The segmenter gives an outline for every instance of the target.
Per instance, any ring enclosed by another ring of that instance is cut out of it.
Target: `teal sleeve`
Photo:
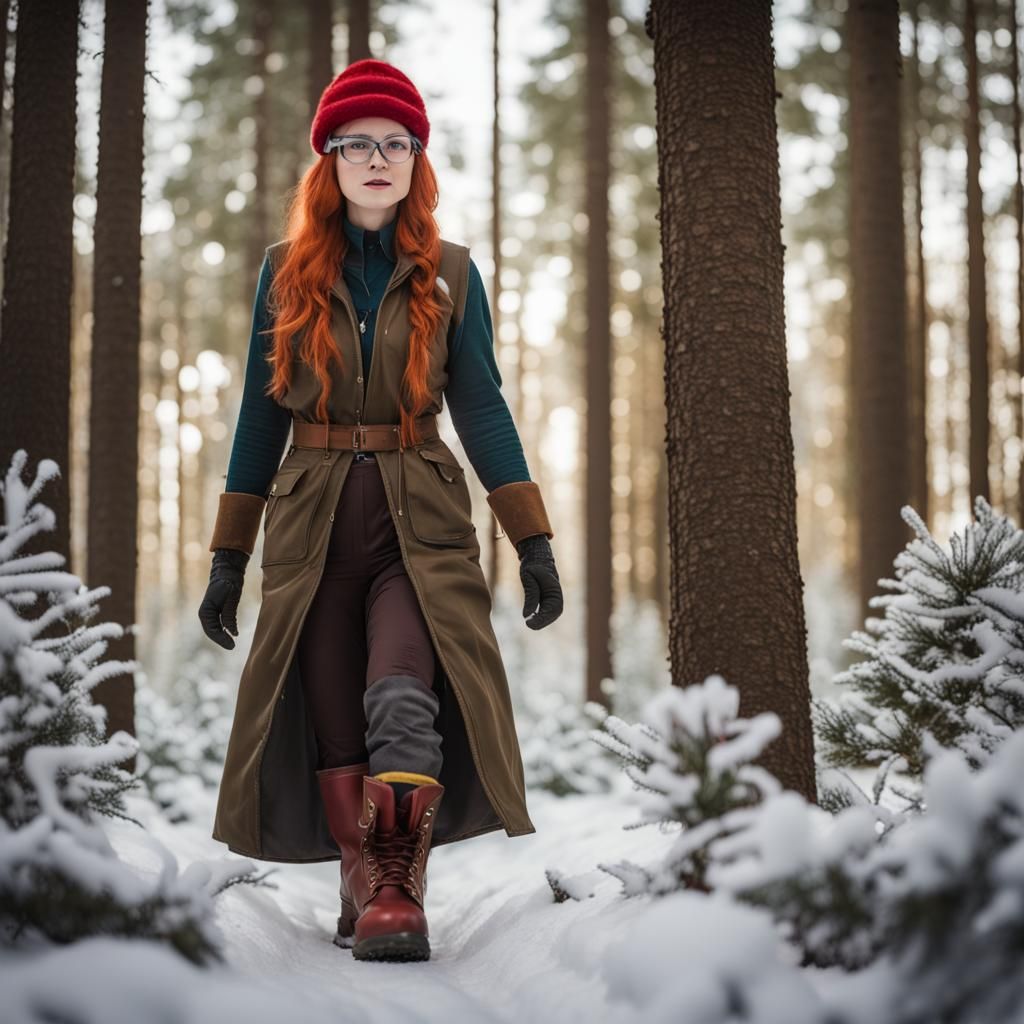
[[[272,273],[268,255],[261,268],[253,311],[252,324],[241,404],[230,457],[225,491],[247,493],[265,497],[271,480],[278,469],[291,426],[291,413],[264,392],[271,379],[270,366],[266,358],[272,347],[272,336],[259,333],[273,325],[273,320],[267,307]]]
[[[527,481],[531,479],[519,436],[510,411],[500,390],[502,381],[494,353],[492,322],[486,293],[480,273],[471,258],[465,314],[449,350],[447,386],[444,393],[456,431],[472,466],[488,493],[507,483]]]

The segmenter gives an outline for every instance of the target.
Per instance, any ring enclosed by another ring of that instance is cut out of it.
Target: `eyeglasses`
[[[402,163],[408,160],[412,154],[422,152],[422,144],[417,137],[406,134],[395,134],[378,141],[368,136],[362,135],[330,136],[325,143],[323,153],[329,154],[336,149],[340,151],[343,158],[352,164],[362,164],[367,162],[375,149],[380,151],[383,158],[390,163]]]

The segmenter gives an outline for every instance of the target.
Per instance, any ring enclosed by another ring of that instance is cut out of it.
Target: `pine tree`
[[[703,685],[665,691],[649,702],[642,721],[632,726],[609,717],[595,738],[619,754],[639,789],[643,824],[657,822],[682,828],[665,862],[653,868],[631,864],[597,865],[622,880],[626,897],[641,893],[660,896],[681,888],[694,887],[767,910],[805,963],[866,972],[858,990],[878,985],[885,994],[886,1024],[966,1019],[983,1024],[1001,1023],[1024,996],[1024,983],[1016,966],[1024,949],[1024,874],[1019,869],[1024,842],[1024,730],[1013,733],[976,769],[963,752],[923,739],[922,812],[893,815],[871,804],[843,808],[834,816],[749,763],[778,732],[778,719],[768,714],[748,722],[737,718],[738,692],[713,675]],[[569,877],[551,869],[546,873],[556,902],[585,899],[594,893],[588,874]]]
[[[205,667],[210,652],[198,651],[193,658],[184,659],[171,691],[165,694],[142,682],[136,693],[138,753],[138,773],[153,800],[161,807],[169,821],[177,823],[191,819],[200,803],[196,798],[200,793],[214,790],[220,781],[231,723],[230,716],[234,700],[231,690],[225,682],[214,677]]]
[[[597,866],[621,880],[626,895],[667,892],[682,888],[707,889],[708,845],[740,825],[733,812],[754,806],[782,788],[776,777],[752,762],[781,731],[780,718],[768,711],[748,720],[737,717],[740,693],[717,675],[710,675],[703,684],[683,688],[671,687],[652,698],[645,707],[643,720],[632,725],[610,714],[592,738],[619,756],[630,779],[640,790],[641,820],[632,827],[654,824],[671,829],[681,826],[681,833],[662,864],[650,868],[626,862]]]
[[[975,502],[976,521],[951,538],[949,551],[936,542],[914,510],[906,505],[901,514],[917,535],[895,559],[895,580],[881,579],[880,584],[896,593],[873,597],[870,606],[884,609],[884,618],[868,618],[865,632],[858,631],[844,644],[867,657],[836,677],[835,682],[847,688],[839,702],[816,700],[814,713],[826,764],[838,769],[878,763],[874,796],[877,803],[893,771],[920,779],[924,767],[924,736],[929,733],[942,748],[958,748],[977,769],[1024,720],[1024,533],[1006,517],[996,513],[980,495]],[[851,789],[841,786],[827,789],[825,804],[836,807],[851,803]],[[913,805],[913,794],[902,794]]]
[[[590,737],[594,728],[600,725],[608,711],[596,702],[585,702],[582,707],[556,691],[529,694],[525,698],[525,724],[522,730],[521,743],[526,784],[529,788],[544,789],[559,797],[575,794],[590,794],[608,792],[612,787],[617,768],[611,756],[596,756]]]
[[[750,828],[713,848],[713,862],[708,876],[715,889],[769,909],[810,963],[877,972],[876,984],[890,993],[883,1020],[892,1024],[928,1021],[970,1021],[974,1024],[1002,1024],[1024,1000],[1024,978],[1018,968],[1024,948],[1024,874],[1020,870],[1024,830],[1024,731],[1009,737],[977,771],[962,753],[927,741],[923,785],[923,813],[903,816],[899,825],[875,836],[869,808],[845,808],[833,817],[787,793],[789,808],[774,800],[762,806]]]
[[[220,936],[212,918],[212,899],[218,892],[241,881],[255,881],[251,862],[225,861],[217,865],[193,864],[181,875],[170,852],[160,849],[165,863],[158,878],[138,876],[117,855],[99,823],[103,815],[128,820],[123,797],[139,781],[117,765],[137,751],[136,739],[120,730],[105,740],[106,711],[91,701],[90,692],[102,679],[135,669],[137,663],[102,660],[109,640],[123,635],[123,627],[113,623],[94,623],[97,601],[110,593],[109,587],[86,588],[77,576],[59,569],[65,558],[54,551],[21,555],[21,551],[39,532],[56,528],[54,511],[36,500],[44,484],[60,475],[56,462],[42,459],[30,487],[21,479],[28,455],[21,449],[14,456],[2,484],[4,519],[0,526],[0,942],[10,945],[29,936],[62,943],[97,934],[154,939],[167,943],[196,964],[219,958]],[[36,618],[23,618],[19,609],[31,609],[39,598],[46,607]],[[50,626],[61,623],[68,632],[54,636]]]

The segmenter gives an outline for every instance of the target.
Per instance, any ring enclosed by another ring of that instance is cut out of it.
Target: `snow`
[[[430,962],[410,964],[360,962],[331,942],[338,908],[338,863],[261,865],[230,854],[211,837],[226,691],[199,663],[182,680],[193,698],[151,694],[138,703],[150,757],[146,786],[133,793],[115,768],[139,741],[121,732],[103,742],[103,714],[88,694],[100,679],[135,665],[101,660],[116,624],[84,625],[52,641],[41,636],[45,623],[76,608],[87,619],[107,587],[90,591],[50,556],[15,557],[24,540],[53,522],[48,510],[26,500],[52,468],[42,463],[31,491],[12,469],[4,483],[9,529],[0,529],[0,679],[8,691],[0,702],[0,764],[8,768],[0,794],[0,887],[4,925],[24,921],[0,948],[0,1024],[149,1024],[359,1020],[365,1022],[606,1022],[616,1024],[916,1024],[939,1019],[1004,1024],[1022,1020],[1024,982],[1018,969],[1024,922],[1024,731],[1009,729],[975,762],[924,734],[924,787],[904,797],[914,811],[897,811],[862,797],[833,815],[807,802],[753,762],[781,730],[777,715],[738,719],[739,690],[717,674],[687,688],[656,687],[635,722],[539,696],[558,664],[523,672],[522,709],[533,834],[510,839],[501,831],[432,850],[429,865]],[[1017,621],[993,619],[976,627],[986,683],[1003,653],[1015,647]],[[50,588],[51,609],[32,620],[15,613],[39,588]],[[623,669],[632,679],[651,680],[662,673],[649,654]],[[964,669],[964,665],[903,673],[909,685]],[[1014,591],[986,591],[984,599],[1015,610]],[[885,776],[901,762],[879,748]],[[625,771],[610,772],[609,752],[624,760]],[[888,711],[874,720],[876,730],[896,718]],[[167,734],[156,750],[157,719]]]
[[[512,839],[499,832],[435,848],[430,855],[427,906],[432,947],[430,962],[409,964],[359,962],[330,941],[338,908],[338,863],[264,865],[271,886],[233,885],[214,899],[214,912],[225,962],[201,969],[152,941],[93,937],[65,946],[37,945],[0,954],[3,1024],[72,1020],[79,1024],[203,1024],[244,1018],[248,1024],[294,1019],[312,1023],[356,1019],[371,1024],[398,1022],[592,1022],[662,1024],[826,1024],[885,1024],[914,1019],[893,1012],[893,1002],[913,1003],[904,966],[884,958],[858,974],[803,966],[766,911],[734,901],[729,890],[785,873],[785,864],[822,865],[871,840],[877,808],[858,806],[833,817],[788,792],[771,792],[744,828],[720,842],[716,893],[680,892],[624,898],[618,880],[595,868],[598,858],[653,864],[669,856],[676,834],[635,826],[641,804],[624,772],[605,793],[559,796],[531,789],[528,800],[537,833]],[[935,758],[927,776],[936,824],[926,816],[895,830],[889,846],[917,865],[903,887],[919,893],[932,885],[926,871],[998,800],[1012,800],[1024,763],[1024,736],[999,751],[986,774],[972,774],[956,751]],[[167,857],[187,865],[178,878],[184,888],[207,889],[245,863],[210,837],[216,791],[192,788],[188,818],[173,823],[147,795],[127,796],[127,812],[144,827],[119,818],[104,825],[119,860],[145,881],[173,872]],[[974,926],[995,929],[1018,917],[1024,853],[1020,843],[1008,847],[992,869],[1007,883]],[[559,876],[574,898],[555,903],[545,872]],[[948,863],[952,875],[965,852],[961,847]],[[40,814],[31,827],[50,820]]]
[[[765,1024],[819,1022],[822,1002],[808,982],[795,974],[781,956],[777,937],[765,916],[718,896],[706,897],[684,892],[671,894],[641,912],[626,933],[611,943],[600,958],[612,1000],[637,1005],[651,1024],[678,1024],[684,1007],[686,1024],[710,1024],[733,1019]]]
[[[636,815],[628,782],[622,778],[614,794],[557,798],[545,792],[531,791],[530,808],[538,833],[512,839],[498,832],[432,850],[427,905],[432,947],[431,961],[421,964],[379,964],[360,962],[331,942],[338,905],[338,864],[268,865],[275,888],[236,886],[217,896],[217,922],[224,936],[225,966],[202,970],[150,943],[92,939],[48,952],[0,957],[0,988],[5,994],[4,1024],[57,1019],[70,1001],[78,1008],[75,1020],[111,1024],[156,1020],[199,1022],[244,1018],[253,1024],[279,1019],[282,1013],[311,1022],[337,1020],[341,1005],[347,1018],[369,1021],[512,1021],[532,1005],[542,1020],[632,1020],[637,1007],[623,996],[613,999],[594,972],[594,959],[643,909],[619,897],[620,884],[608,875],[594,877],[594,898],[555,904],[543,871],[550,866],[575,874],[593,870],[593,849],[644,859],[666,847],[669,839],[652,830],[624,830]],[[106,829],[119,856],[143,874],[162,870],[149,834],[187,861],[239,861],[209,836],[215,794],[204,790],[189,822],[170,824],[144,796],[128,797],[128,812],[145,826],[145,832],[128,822],[112,822]],[[387,972],[387,985],[381,993],[381,972]]]

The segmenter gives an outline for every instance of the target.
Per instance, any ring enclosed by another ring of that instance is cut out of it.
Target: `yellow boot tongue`
[[[391,831],[395,826],[396,820],[401,822],[404,829],[408,824],[408,812],[411,802],[411,793],[423,784],[437,784],[437,779],[427,775],[403,771],[388,771],[374,775],[375,780],[387,784],[392,791],[393,800],[382,800],[378,818],[384,831]],[[384,819],[385,805],[388,805],[390,817]],[[399,810],[396,817],[396,806]]]

